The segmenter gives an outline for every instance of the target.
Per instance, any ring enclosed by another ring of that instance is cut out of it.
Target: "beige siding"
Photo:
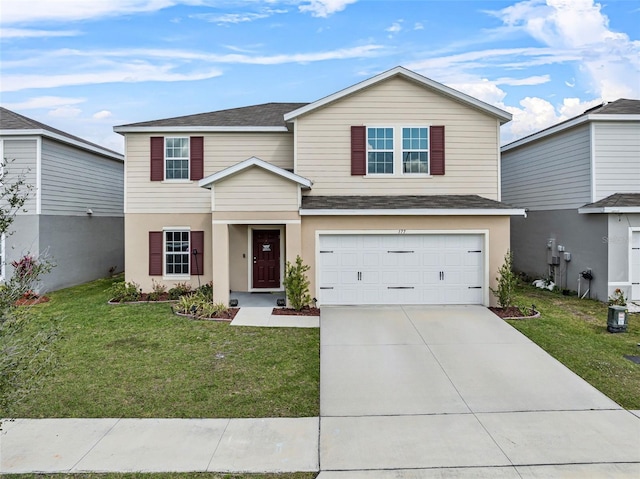
[[[125,281],[134,281],[139,284],[143,291],[148,292],[153,287],[152,278],[157,282],[166,284],[168,288],[183,280],[163,280],[163,276],[149,276],[149,231],[161,231],[166,227],[188,227],[193,231],[204,231],[204,275],[200,276],[200,284],[204,284],[212,280],[212,251],[211,247],[212,243],[211,215],[210,214],[125,214]],[[192,275],[189,283],[194,287],[198,287],[198,276]]]
[[[131,213],[202,213],[211,211],[210,191],[199,187],[196,182],[150,182],[150,136],[161,136],[155,135],[130,133],[126,135],[126,212]],[[285,169],[293,169],[293,138],[291,133],[204,133],[204,176],[209,175],[254,156]],[[196,136],[197,132],[190,135],[183,133],[171,134],[166,132],[163,136]]]
[[[498,161],[499,125],[495,118],[403,79],[392,78],[297,119],[295,127],[297,136],[296,173],[313,181],[314,185],[309,195],[341,195],[478,194],[491,199],[498,199]],[[382,126],[393,127],[431,125],[445,125],[446,145],[446,176],[412,177],[398,173],[392,177],[350,176],[350,129],[351,125]]]
[[[502,264],[510,242],[510,218],[506,216],[437,216],[416,216],[398,217],[376,216],[365,217],[349,216],[304,216],[302,223],[302,257],[305,263],[310,266],[310,270],[307,274],[310,281],[311,296],[319,296],[316,283],[317,272],[316,267],[316,242],[318,231],[342,231],[347,230],[351,232],[370,231],[395,231],[402,230],[452,232],[464,230],[487,230],[489,235],[488,265],[490,282],[489,286],[495,289],[497,285],[495,273]],[[491,305],[496,305],[495,298],[491,296]]]
[[[214,211],[297,211],[299,207],[298,200],[298,184],[257,167],[252,167],[242,172],[220,181],[213,186]]]
[[[595,122],[594,127],[594,136],[596,185],[594,202],[616,193],[640,193],[640,122]]]

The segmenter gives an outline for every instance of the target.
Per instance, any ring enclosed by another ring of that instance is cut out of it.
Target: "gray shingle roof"
[[[439,195],[409,196],[302,196],[302,209],[320,209],[343,210],[398,209],[513,209],[513,207],[504,203],[492,200],[475,195]]]
[[[640,114],[640,100],[630,99],[619,99],[612,102],[607,103],[586,111],[585,114]]]
[[[581,208],[596,208],[619,207],[640,207],[640,193],[616,193],[596,202],[585,205]]]
[[[89,146],[94,147],[122,158],[121,154],[97,144],[93,143],[81,138],[50,126],[25,116],[21,115],[6,108],[0,106],[0,130],[43,130]]]
[[[210,126],[241,127],[270,126],[286,127],[283,115],[304,106],[308,103],[266,103],[263,104],[223,110],[164,119],[121,125],[119,127],[205,127]]]

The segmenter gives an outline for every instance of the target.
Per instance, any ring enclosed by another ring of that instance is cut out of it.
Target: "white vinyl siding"
[[[591,165],[589,125],[583,125],[529,144],[525,147],[507,151],[502,154],[502,201],[513,206],[528,208],[532,210],[571,209],[579,207],[591,201]]]
[[[126,167],[127,182],[126,187],[127,213],[205,213],[211,211],[211,192],[198,186],[197,182],[174,183],[168,182],[150,182],[150,136],[158,136],[149,134],[130,133],[126,134]],[[204,135],[204,176],[210,175],[254,156],[285,169],[293,169],[293,133],[211,133]],[[165,136],[182,136],[176,134]]]
[[[593,200],[594,202],[616,193],[640,193],[640,122],[595,122],[593,126],[594,130],[596,188],[595,189],[596,196]]]
[[[123,194],[124,166],[123,162],[106,158],[96,154],[75,148],[44,138],[42,142],[41,207],[42,214],[53,215],[85,215],[88,208],[97,216],[123,216]]]
[[[298,184],[257,167],[253,167],[238,174],[217,182],[213,188],[214,201],[214,211],[297,211],[299,207],[298,198]]]
[[[314,183],[310,195],[334,195],[339,194],[372,195],[477,194],[493,199],[498,199],[498,163],[499,125],[497,119],[404,79],[391,78],[296,119],[297,151],[297,174],[312,179]],[[445,137],[446,175],[426,179],[423,175],[366,176],[351,176],[350,153],[350,127],[355,125],[386,126],[445,125]]]
[[[5,169],[7,176],[5,181],[10,182],[15,181],[19,175],[23,177],[26,185],[31,185],[32,188],[25,203],[24,207],[17,212],[18,215],[29,214],[36,214],[37,194],[37,139],[5,139],[2,140],[3,144],[3,156],[8,161]]]

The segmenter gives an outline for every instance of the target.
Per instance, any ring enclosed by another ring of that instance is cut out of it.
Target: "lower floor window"
[[[165,231],[165,274],[170,275],[189,275],[190,256],[189,255],[190,250],[189,231]]]

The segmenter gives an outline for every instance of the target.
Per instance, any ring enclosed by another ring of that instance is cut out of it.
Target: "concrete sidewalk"
[[[115,419],[20,419],[3,423],[3,430],[0,434],[0,474],[37,472],[48,473],[112,472],[266,472],[318,471],[319,418],[215,419]]]

